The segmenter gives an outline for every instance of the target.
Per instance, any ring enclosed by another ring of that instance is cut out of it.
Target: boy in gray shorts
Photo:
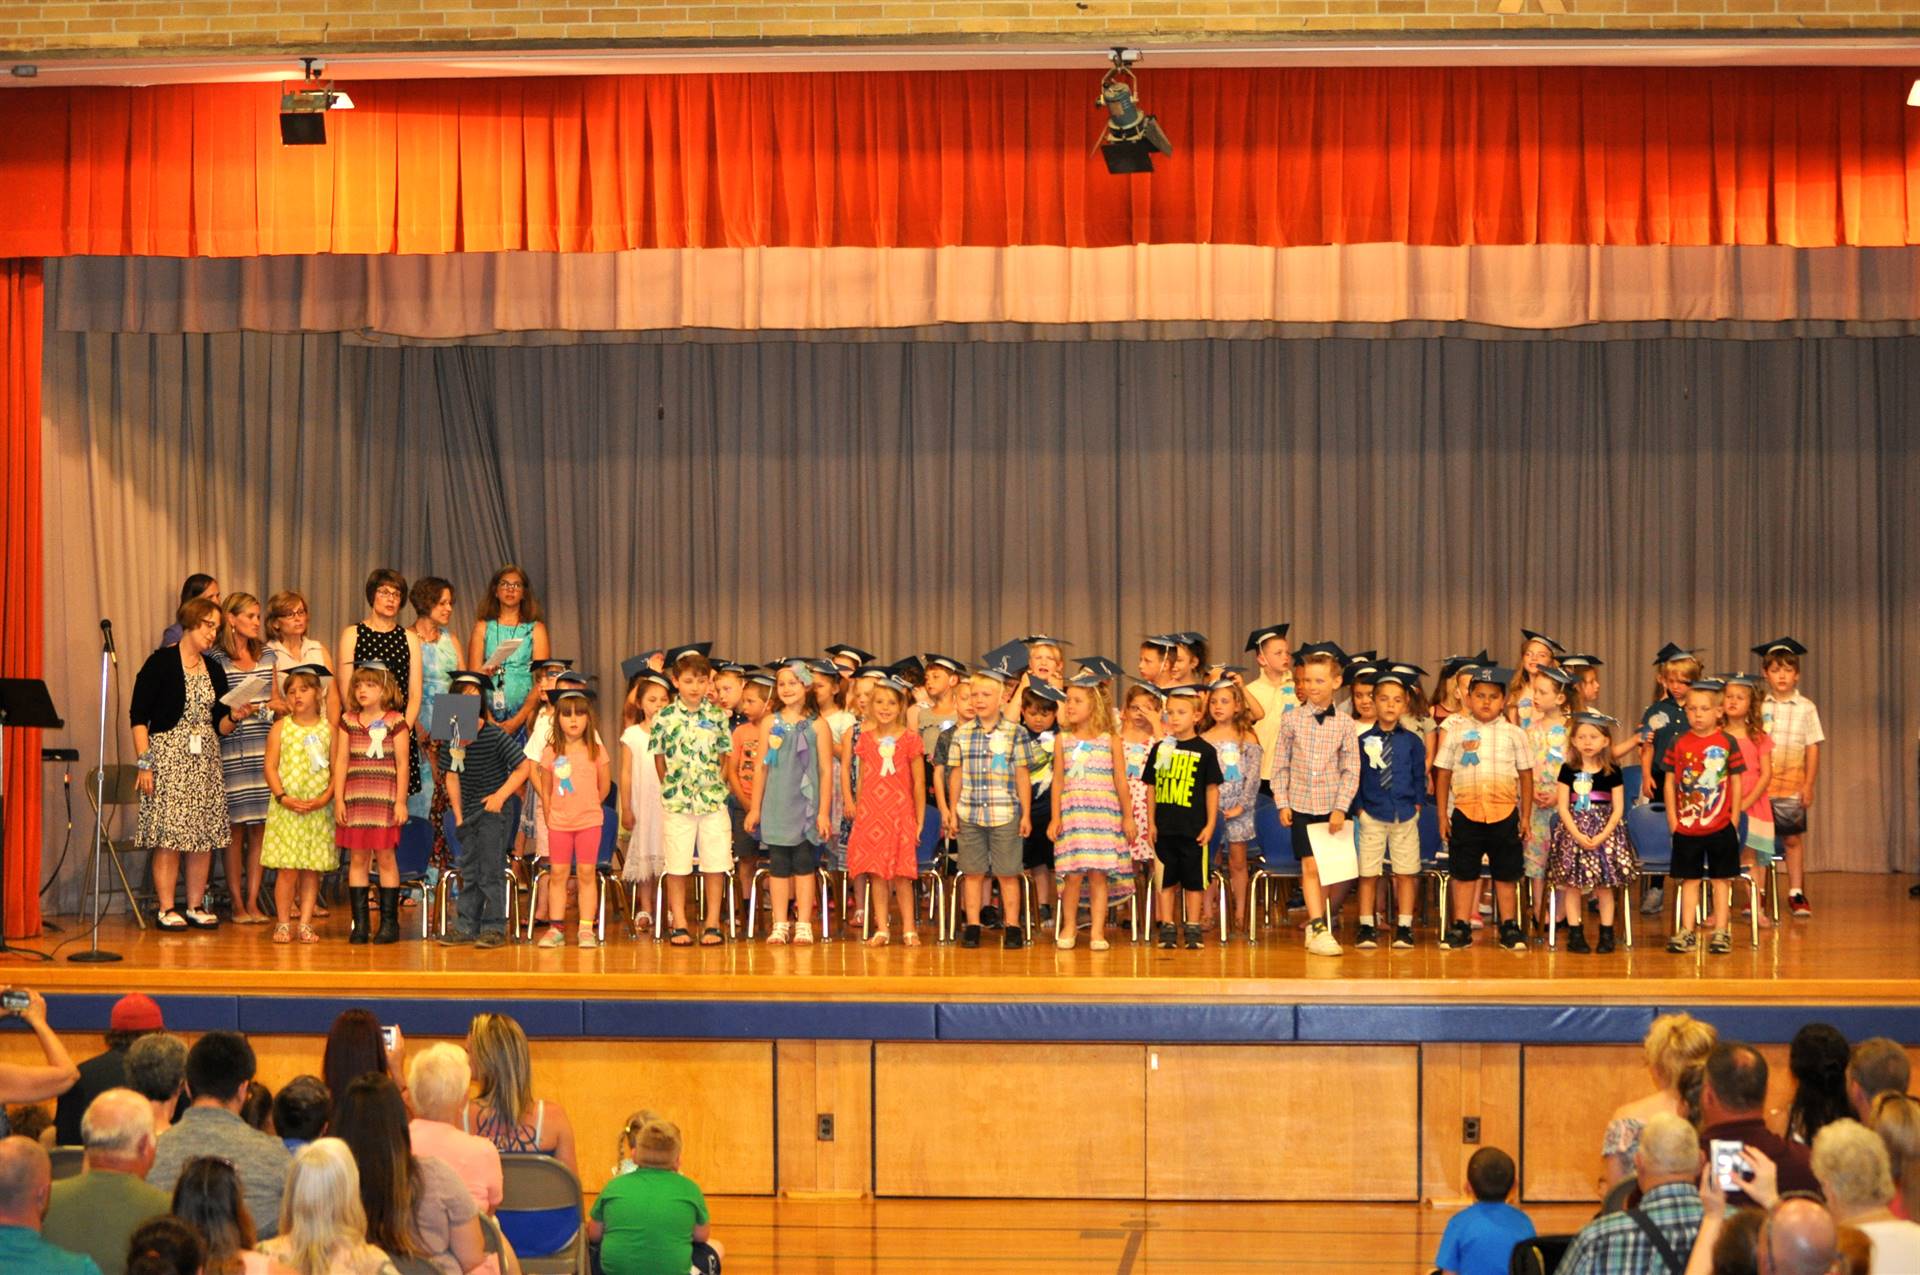
[[[1024,837],[1031,831],[1031,798],[1030,769],[1038,762],[1038,749],[1034,738],[1018,720],[1002,717],[1007,685],[1018,673],[1004,666],[991,666],[972,675],[966,688],[975,708],[974,720],[958,724],[951,733],[948,759],[949,805],[957,820],[958,855],[966,916],[961,946],[976,949],[980,943],[980,916],[988,873],[998,878],[1008,922],[1003,946],[1013,950],[1022,946],[1023,934],[1018,915]]]

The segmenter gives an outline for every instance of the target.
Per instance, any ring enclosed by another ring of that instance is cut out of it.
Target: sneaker
[[[1024,946],[1024,934],[1019,926],[1009,926],[1004,930],[1003,943],[1003,950],[1018,950]]]
[[[1370,950],[1377,948],[1377,931],[1375,926],[1367,924],[1359,924],[1356,929],[1354,939],[1354,945],[1357,949]]]
[[[1042,928],[1051,928],[1053,924],[1054,908],[1052,904],[1041,904],[1038,910],[1038,925]]]
[[[457,946],[472,945],[476,941],[474,935],[454,929],[438,937],[437,941],[439,945],[452,947]]]
[[[1792,916],[1798,918],[1810,918],[1813,913],[1809,902],[1803,891],[1791,891],[1788,897],[1788,905]]]
[[[1707,949],[1710,954],[1719,955],[1731,954],[1732,944],[1730,931],[1726,930],[1714,931],[1709,940]]]
[[[1412,949],[1415,945],[1411,926],[1397,925],[1394,929],[1392,943],[1394,949],[1403,950]]]
[[[565,939],[564,935],[559,927],[553,926],[548,929],[537,942],[536,947],[543,949],[551,949],[565,946]]]
[[[1157,945],[1162,950],[1174,950],[1178,944],[1178,931],[1173,923],[1162,923],[1158,926]]]
[[[502,931],[488,931],[478,936],[474,941],[475,948],[491,949],[505,946],[507,939]]]
[[[577,932],[577,947],[585,949],[599,948],[600,944],[596,931],[591,927],[580,927]]]
[[[1670,939],[1667,945],[1667,952],[1675,954],[1684,954],[1694,952],[1697,942],[1695,933],[1691,930],[1683,930],[1675,933]]]
[[[1323,922],[1316,922],[1309,928],[1305,942],[1306,951],[1310,954],[1321,956],[1336,957],[1342,955],[1342,948],[1338,941],[1328,929]]]
[[[1609,954],[1615,951],[1615,932],[1612,926],[1602,925],[1599,929],[1598,938],[1595,948],[1595,954]]]
[[[981,924],[987,928],[999,928],[1004,922],[1003,912],[999,906],[989,904],[982,907],[981,912]]]
[[[1570,953],[1583,954],[1591,954],[1592,950],[1588,942],[1585,931],[1584,926],[1569,926],[1566,930],[1565,950]]]
[[[1455,921],[1449,927],[1441,943],[1445,948],[1456,950],[1469,948],[1472,944],[1472,929],[1468,923],[1463,921]]]
[[[1509,951],[1525,951],[1529,947],[1521,926],[1515,921],[1505,921],[1500,924],[1499,947]]]
[[[969,924],[963,927],[961,942],[962,948],[975,949],[980,948],[981,940],[981,926],[977,924]]]
[[[1056,947],[1060,950],[1072,950],[1075,946],[1077,935],[1072,931],[1067,931],[1059,935],[1056,939]]]
[[[1663,910],[1665,901],[1663,886],[1654,886],[1646,891],[1643,896],[1640,907],[1640,914],[1648,916],[1658,916]]]
[[[1200,950],[1203,946],[1203,939],[1204,927],[1196,924],[1186,924],[1185,928],[1185,945],[1188,950]]]

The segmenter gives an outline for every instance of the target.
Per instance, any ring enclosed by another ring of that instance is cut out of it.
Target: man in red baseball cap
[[[57,1099],[55,1121],[57,1142],[71,1147],[81,1143],[81,1119],[87,1107],[101,1092],[126,1085],[125,1060],[127,1048],[142,1036],[166,1029],[161,1008],[151,996],[143,993],[130,993],[119,998],[113,1005],[105,1038],[106,1051],[79,1064],[79,1081]]]

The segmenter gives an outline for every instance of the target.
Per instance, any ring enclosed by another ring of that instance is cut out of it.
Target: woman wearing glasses
[[[334,666],[344,678],[360,665],[372,661],[383,664],[395,680],[407,729],[414,729],[419,717],[421,692],[421,648],[419,638],[400,623],[399,615],[409,593],[406,577],[389,568],[378,568],[369,575],[364,591],[370,608],[361,622],[342,630],[338,647],[340,663]],[[416,767],[409,776],[409,795],[419,791],[420,777]]]
[[[550,656],[548,635],[539,604],[526,573],[515,564],[506,564],[494,572],[469,642],[469,665],[493,676],[492,717],[510,735],[524,728],[534,706],[532,665]],[[502,659],[495,655],[499,647],[510,639],[518,641],[518,647]]]

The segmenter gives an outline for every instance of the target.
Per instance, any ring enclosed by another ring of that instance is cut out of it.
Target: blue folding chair
[[[1440,918],[1439,926],[1443,932],[1448,923],[1450,872],[1447,847],[1440,834],[1439,807],[1428,801],[1420,807],[1418,815],[1422,881],[1431,880],[1434,884],[1434,911]],[[1423,888],[1420,895],[1423,900],[1428,896]]]
[[[916,883],[928,891],[929,914],[934,923],[937,942],[944,943],[949,940],[946,900],[946,879],[941,870],[942,829],[939,811],[930,801],[925,807],[922,826],[916,847]],[[873,904],[872,893],[872,880],[869,876],[862,881],[863,915],[863,940],[871,937]],[[918,911],[918,899],[916,895],[916,916]]]
[[[597,878],[597,912],[595,928],[597,941],[604,943],[606,935],[606,918],[611,882],[610,863],[617,843],[618,827],[617,794],[610,790],[609,804],[604,806],[600,841],[594,866]],[[538,861],[529,882],[524,937],[531,941],[539,920],[540,886],[551,874],[551,861],[543,858]]]
[[[1636,881],[1623,891],[1622,917],[1626,946],[1633,947],[1632,917],[1637,911],[1633,897],[1639,876],[1670,874],[1672,866],[1672,839],[1666,820],[1666,812],[1663,803],[1651,802],[1632,807],[1626,817],[1628,837],[1638,861]],[[1673,915],[1676,929],[1680,921],[1680,890],[1673,891],[1675,905]]]
[[[409,818],[402,827],[396,852],[398,880],[390,883],[382,880],[381,885],[396,886],[409,893],[418,887],[421,904],[421,938],[426,938],[431,932],[432,912],[428,873],[433,843],[432,825],[426,818]],[[372,870],[378,876],[377,863]]]

